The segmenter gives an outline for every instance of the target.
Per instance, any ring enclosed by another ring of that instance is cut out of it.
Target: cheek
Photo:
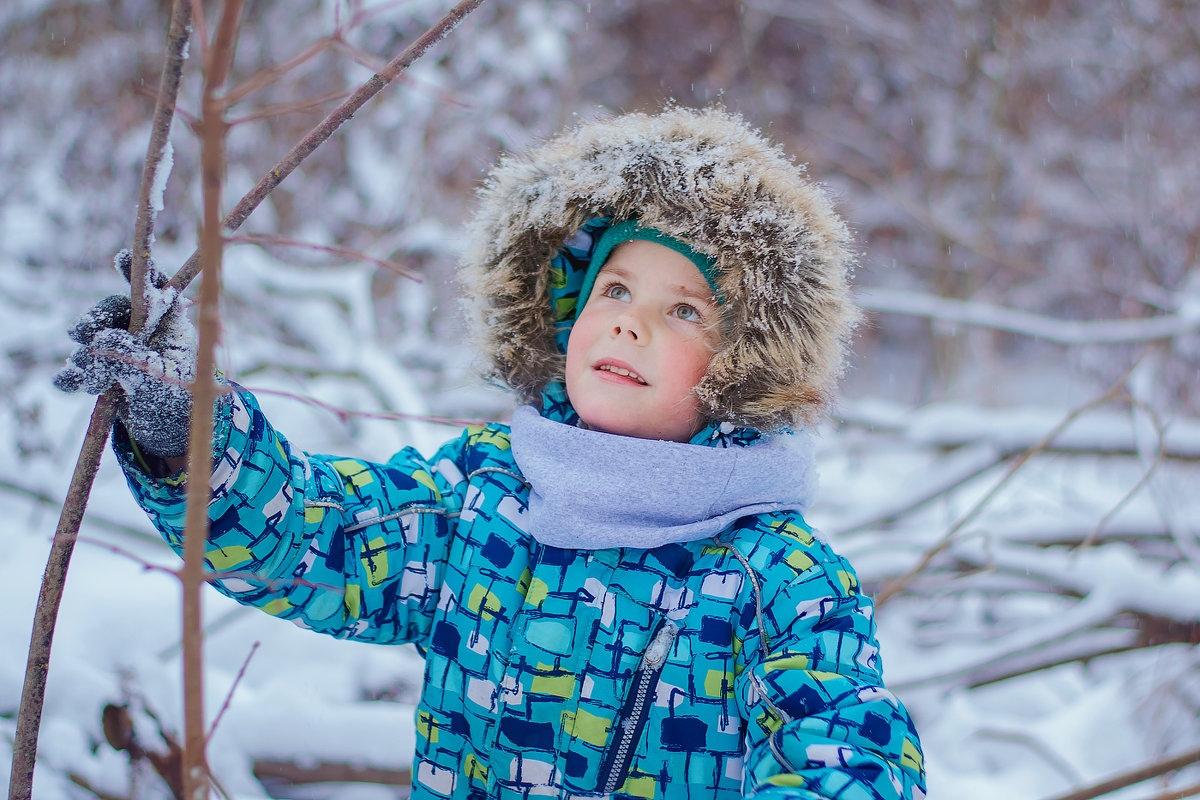
[[[679,342],[670,350],[668,362],[674,365],[673,373],[675,378],[673,382],[678,392],[690,394],[691,390],[697,385],[704,376],[714,353],[705,343],[697,341]]]
[[[588,351],[596,338],[596,324],[594,315],[590,315],[585,312],[573,325],[568,340],[566,358],[566,374],[569,390],[569,383],[573,375],[579,373],[582,368],[586,367]]]

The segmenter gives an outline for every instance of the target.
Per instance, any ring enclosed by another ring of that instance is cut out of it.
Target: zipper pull
[[[642,662],[642,669],[657,669],[665,659],[670,647],[680,628],[670,620],[665,619],[645,653]]]

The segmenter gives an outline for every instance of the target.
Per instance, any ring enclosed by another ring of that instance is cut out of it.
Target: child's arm
[[[762,617],[768,643],[764,649],[761,633],[751,633],[741,653],[746,663],[734,686],[747,719],[747,754],[743,784],[744,797],[798,800],[859,797],[874,800],[924,798],[924,766],[919,741],[908,712],[883,685],[871,600],[861,593],[852,566],[814,539],[809,546],[792,551],[786,562],[799,574],[772,592],[769,580],[764,583]]]
[[[224,576],[216,588],[232,598],[308,628],[337,637],[389,643],[421,641],[428,632],[429,618],[437,604],[441,569],[449,542],[447,515],[455,512],[449,483],[430,465],[440,460],[453,463],[457,442],[451,442],[430,462],[411,449],[403,450],[385,464],[298,452],[267,421],[251,393],[236,390],[216,409],[209,540],[206,556],[210,568]],[[171,547],[182,553],[186,484],[186,475],[158,478],[146,471],[137,448],[120,429],[113,444],[133,494]]]
[[[402,451],[385,465],[295,452],[270,425],[249,393],[227,391],[215,406],[208,562],[225,579],[217,588],[235,599],[332,635],[388,642],[420,640],[426,633],[448,541],[446,515],[454,512],[452,486],[429,465],[442,461],[452,482],[459,473],[452,465],[461,450],[452,443],[431,463],[412,450]],[[193,400],[188,389],[195,367],[195,332],[160,273],[153,269],[147,292],[160,317],[151,321],[148,335],[128,333],[129,297],[113,296],[99,303],[80,318],[69,334],[79,345],[55,381],[63,391],[100,393],[115,385],[121,390],[112,442],[135,496],[171,546],[181,549],[186,491],[182,467]],[[114,262],[128,277],[129,255],[125,251]]]

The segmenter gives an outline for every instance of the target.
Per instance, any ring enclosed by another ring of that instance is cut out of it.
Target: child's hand
[[[61,391],[100,394],[115,384],[123,391],[117,413],[130,435],[148,453],[168,459],[186,454],[192,400],[189,388],[195,373],[197,337],[194,327],[180,307],[177,290],[166,288],[166,277],[148,264],[147,306],[149,319],[141,334],[128,333],[131,311],[130,299],[122,295],[109,296],[84,313],[67,334],[79,345],[53,381]],[[129,280],[132,254],[123,249],[113,261]]]

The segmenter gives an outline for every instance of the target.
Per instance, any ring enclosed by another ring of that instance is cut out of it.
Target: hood
[[[805,171],[736,115],[717,109],[697,110],[673,108],[656,115],[630,114],[583,124],[522,155],[504,157],[482,187],[461,271],[476,337],[488,362],[487,374],[514,389],[524,402],[532,402],[562,378],[566,340],[591,248],[609,223],[634,217],[715,259],[722,304],[722,342],[696,392],[709,419],[767,431],[810,425],[826,407],[842,367],[847,341],[859,314],[850,300],[847,275],[853,259],[847,229],[821,188],[808,179]]]

